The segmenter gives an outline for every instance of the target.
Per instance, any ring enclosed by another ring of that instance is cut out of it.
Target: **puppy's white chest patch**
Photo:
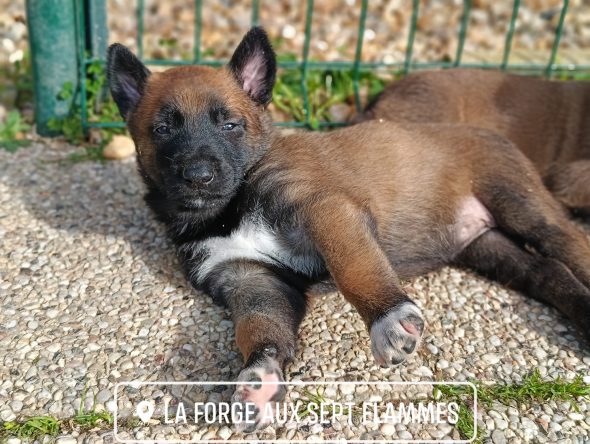
[[[301,273],[308,274],[313,273],[318,264],[312,257],[296,255],[281,243],[277,234],[265,224],[256,220],[246,220],[241,223],[239,227],[228,236],[208,238],[198,244],[197,249],[206,252],[206,257],[196,273],[198,282],[202,282],[211,271],[219,264],[236,260],[252,260],[274,265],[285,266]]]

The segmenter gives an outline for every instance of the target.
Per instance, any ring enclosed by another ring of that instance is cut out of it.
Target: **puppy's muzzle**
[[[202,186],[210,184],[214,180],[215,176],[215,167],[211,162],[207,161],[201,161],[197,163],[187,167],[183,168],[182,173],[182,177],[188,184],[196,186]]]

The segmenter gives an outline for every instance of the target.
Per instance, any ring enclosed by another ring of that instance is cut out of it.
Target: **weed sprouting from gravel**
[[[577,402],[581,400],[590,400],[590,384],[585,383],[582,375],[578,375],[571,381],[564,381],[561,377],[551,380],[544,380],[539,371],[535,369],[532,373],[523,378],[522,382],[512,384],[496,383],[489,386],[478,381],[472,381],[477,389],[477,398],[479,403],[489,408],[496,402],[507,406],[514,405],[528,405],[532,403],[540,403],[553,400],[570,402],[574,409],[578,409]],[[444,400],[457,402],[460,406],[459,417],[456,427],[464,439],[471,439],[474,435],[473,406],[470,401],[472,397],[472,388],[467,386],[441,385],[438,388]],[[479,429],[474,443],[481,442],[481,431]]]
[[[80,406],[76,415],[71,418],[65,419],[59,419],[52,416],[36,416],[20,421],[9,421],[4,423],[0,423],[0,443],[10,437],[16,437],[26,442],[32,442],[40,439],[45,436],[54,437],[72,430],[86,430],[101,427],[112,426],[114,419],[111,413],[107,411],[97,411],[95,403],[90,410],[86,410],[85,407],[87,388],[82,391]]]
[[[29,124],[25,122],[21,114],[18,110],[9,111],[4,122],[0,122],[0,148],[14,153],[18,148],[27,146],[31,144],[31,141],[24,138],[24,134],[31,128]]]
[[[71,164],[83,162],[88,161],[96,161],[103,162],[106,160],[103,154],[103,147],[101,146],[98,147],[94,146],[87,146],[81,150],[68,154],[66,158],[62,160],[62,162]]]
[[[21,422],[10,421],[3,423],[0,427],[0,439],[6,438],[13,436],[23,440],[34,441],[44,436],[56,437],[60,433],[61,427],[61,421],[51,416],[36,416]]]

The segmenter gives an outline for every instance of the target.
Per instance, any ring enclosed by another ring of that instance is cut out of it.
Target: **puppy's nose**
[[[213,166],[210,162],[201,162],[194,165],[188,167],[184,169],[182,173],[182,177],[188,182],[193,184],[197,184],[206,185],[212,182],[215,176]]]

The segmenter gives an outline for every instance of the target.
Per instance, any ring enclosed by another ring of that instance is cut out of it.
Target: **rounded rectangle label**
[[[131,381],[118,383],[115,388],[114,437],[120,443],[166,443],[179,442],[202,443],[209,442],[254,443],[301,442],[346,443],[380,442],[469,443],[477,438],[477,389],[470,382],[421,381],[415,382],[323,381],[301,381],[279,382],[252,381],[247,383],[234,381],[150,382]],[[265,390],[276,390],[280,385],[285,386],[287,393],[283,400],[276,401],[265,395]],[[247,391],[248,395],[237,398],[233,395],[236,390]],[[464,427],[457,427],[460,421]]]

